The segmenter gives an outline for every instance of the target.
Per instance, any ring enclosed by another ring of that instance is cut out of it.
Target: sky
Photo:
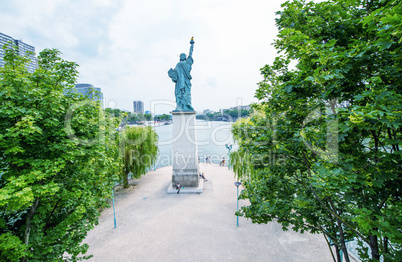
[[[61,51],[63,59],[77,63],[79,74],[77,83],[88,83],[101,88],[104,96],[104,106],[133,111],[133,100],[142,100],[146,109],[156,114],[168,113],[175,108],[174,85],[166,72],[177,65],[180,53],[188,54],[190,46],[189,41],[194,36],[194,45],[192,73],[192,105],[197,112],[209,109],[216,111],[240,105],[247,105],[257,101],[254,95],[259,82],[263,80],[259,70],[265,65],[272,63],[277,54],[272,44],[278,32],[275,23],[275,12],[280,10],[284,0],[272,1],[266,0],[78,0],[0,0],[0,32],[34,46],[37,54],[45,48],[55,48]]]

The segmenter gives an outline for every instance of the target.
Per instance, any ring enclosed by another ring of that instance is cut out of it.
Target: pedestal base
[[[198,194],[203,193],[203,179],[199,179],[198,186],[199,187],[182,187],[179,193],[180,194],[194,194],[194,193]],[[167,189],[167,193],[170,194],[177,194],[177,190],[175,184],[174,187],[171,181]]]
[[[173,128],[172,137],[173,141],[172,148],[172,162],[173,166],[172,179],[172,188],[175,188],[178,182],[183,188],[192,187],[198,188],[199,184],[199,172],[197,148],[196,125],[196,111],[172,111]]]
[[[172,179],[173,187],[176,187],[176,184],[179,183],[183,187],[197,187],[199,182],[198,175],[196,174],[183,174],[177,173],[172,175]]]

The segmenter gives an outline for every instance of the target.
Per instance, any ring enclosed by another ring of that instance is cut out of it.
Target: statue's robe
[[[168,74],[172,79],[172,81],[176,83],[175,87],[175,91],[176,101],[177,105],[176,110],[183,111],[194,111],[194,110],[191,104],[191,80],[192,78],[190,72],[192,68],[193,60],[192,56],[190,56],[185,60],[179,62],[176,66],[174,70],[169,70]]]

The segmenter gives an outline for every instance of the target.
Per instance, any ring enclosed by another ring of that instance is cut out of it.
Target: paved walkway
[[[251,220],[239,217],[239,227],[236,226],[236,190],[233,173],[226,167],[210,164],[200,164],[200,168],[208,180],[204,185],[204,192],[200,194],[167,194],[166,190],[171,178],[172,167],[170,166],[151,171],[140,179],[129,181],[133,186],[127,189],[116,190],[115,199],[117,229],[114,228],[112,207],[102,212],[99,225],[89,232],[86,241],[90,247],[88,253],[95,256],[88,261],[110,262],[115,261],[123,262],[138,261],[240,261],[311,262],[315,261],[319,262],[332,261],[330,253],[322,235],[301,234],[290,231],[284,232],[279,224],[272,222],[268,224],[252,224]],[[247,201],[240,201],[240,205],[246,205]]]

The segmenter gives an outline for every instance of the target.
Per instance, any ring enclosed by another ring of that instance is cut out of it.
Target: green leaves
[[[239,144],[239,151],[234,154],[234,169],[237,175],[244,180],[245,189],[241,196],[250,200],[251,205],[243,208],[242,214],[259,223],[265,223],[276,219],[285,227],[293,225],[294,230],[306,230],[324,233],[340,248],[347,252],[343,245],[346,239],[356,238],[370,246],[371,256],[376,262],[382,255],[386,258],[395,257],[402,252],[400,233],[393,225],[402,218],[395,207],[401,202],[400,187],[402,183],[400,148],[402,136],[401,40],[402,1],[338,1],[315,2],[288,1],[276,22],[280,33],[274,43],[280,54],[271,65],[266,65],[260,70],[263,78],[255,95],[262,103],[254,106],[257,114],[234,125],[233,134]],[[297,63],[295,69],[288,68],[292,60]],[[370,257],[362,252],[361,259]]]
[[[158,134],[149,126],[145,127],[126,127],[124,131],[120,135],[119,139],[120,153],[120,160],[122,164],[122,168],[120,172],[123,181],[124,187],[128,187],[129,173],[131,173],[133,178],[139,178],[146,173],[148,168],[155,163],[157,157],[158,149],[157,142],[158,144]]]
[[[23,243],[18,237],[13,235],[9,232],[0,235],[0,250],[2,250],[2,255],[1,253],[0,258],[4,259],[4,261],[20,261],[21,258],[27,254],[25,250],[25,246]]]
[[[0,71],[0,162],[0,261],[18,261],[24,256],[25,260],[40,261],[56,261],[61,259],[65,253],[71,254],[74,260],[80,260],[89,246],[80,244],[87,233],[97,221],[100,208],[108,205],[106,200],[111,194],[111,190],[118,178],[118,150],[116,124],[115,120],[106,118],[99,104],[67,90],[74,86],[77,74],[76,64],[59,58],[60,52],[53,49],[42,51],[38,58],[40,67],[32,75],[26,71],[24,65],[27,60],[18,56],[11,50],[6,50],[6,64]],[[66,122],[71,127],[67,133]]]

